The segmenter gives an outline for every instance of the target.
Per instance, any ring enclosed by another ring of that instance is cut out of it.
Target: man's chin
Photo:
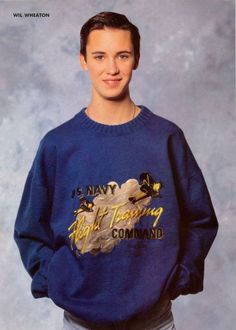
[[[106,100],[113,101],[122,101],[126,98],[128,94],[127,91],[124,91],[123,93],[112,95],[106,95],[105,98]]]

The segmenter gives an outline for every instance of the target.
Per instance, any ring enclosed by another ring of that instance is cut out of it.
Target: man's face
[[[81,64],[83,69],[89,71],[92,88],[93,97],[111,100],[119,100],[128,95],[128,88],[135,62],[134,51],[130,31],[120,29],[106,28],[102,30],[94,30],[90,32],[86,47],[86,60],[83,55],[80,55]]]

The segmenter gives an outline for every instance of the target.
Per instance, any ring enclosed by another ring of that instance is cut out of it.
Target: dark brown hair
[[[82,27],[80,33],[80,53],[86,58],[86,48],[88,37],[90,32],[97,29],[104,29],[105,27],[116,28],[131,31],[131,39],[134,49],[135,63],[134,68],[137,68],[140,56],[140,36],[138,28],[133,24],[129,21],[125,15],[113,12],[101,12],[90,18]]]

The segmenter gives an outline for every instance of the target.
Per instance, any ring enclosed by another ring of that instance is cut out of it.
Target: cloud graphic
[[[138,221],[139,221],[141,216],[139,212],[150,204],[152,198],[150,196],[139,200],[134,205],[129,199],[130,197],[140,195],[140,185],[136,179],[129,179],[120,186],[114,181],[109,182],[108,185],[116,185],[116,189],[113,193],[109,190],[106,194],[100,194],[93,199],[94,206],[93,208],[93,212],[84,212],[77,215],[76,220],[80,220],[82,215],[85,219],[84,226],[92,226],[94,222],[96,214],[106,213],[103,217],[98,230],[92,231],[89,234],[86,238],[86,245],[84,245],[84,238],[80,240],[76,240],[75,244],[79,251],[83,250],[83,253],[87,252],[91,252],[92,254],[96,254],[100,252],[107,253],[111,251],[120,241],[122,239],[112,237],[112,230],[122,228],[131,230]]]

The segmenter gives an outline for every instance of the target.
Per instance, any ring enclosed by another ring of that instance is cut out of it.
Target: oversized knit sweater
[[[147,310],[168,291],[172,300],[182,295],[203,291],[204,261],[216,235],[218,224],[207,188],[201,171],[188,145],[181,129],[173,123],[155,114],[144,106],[139,106],[141,111],[133,120],[119,125],[106,125],[95,121],[88,117],[83,107],[73,118],[48,132],[42,139],[27,178],[15,225],[14,237],[19,249],[23,263],[32,278],[31,290],[34,297],[49,297],[60,307],[85,320],[98,324],[107,324],[128,319]]]

